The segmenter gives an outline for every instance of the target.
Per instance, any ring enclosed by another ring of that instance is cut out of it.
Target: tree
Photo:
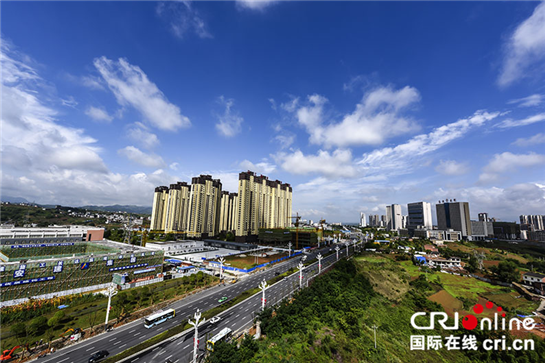
[[[53,329],[54,328],[59,325],[60,321],[58,317],[53,316],[53,317],[49,319],[47,323],[49,327]]]
[[[30,333],[33,335],[37,336],[41,334],[48,326],[48,319],[44,316],[39,316],[31,321],[29,328],[30,328]]]
[[[497,276],[499,280],[505,282],[509,283],[514,282],[520,282],[520,274],[518,268],[517,270],[517,265],[512,262],[508,261],[503,261],[499,263],[498,268],[494,269]]]
[[[20,338],[26,335],[26,326],[23,322],[19,322],[14,324],[13,324],[10,329],[10,330],[16,337]]]

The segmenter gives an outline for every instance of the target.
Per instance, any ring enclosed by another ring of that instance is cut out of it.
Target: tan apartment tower
[[[259,175],[249,171],[239,173],[239,182],[237,212],[235,218],[235,224],[236,236],[240,236],[257,235],[259,228],[284,228],[291,225],[292,201],[292,190],[291,186],[278,180],[270,181],[267,176]]]
[[[188,221],[190,197],[190,186],[184,182],[179,182],[175,184],[171,184],[168,193],[168,200],[166,208],[165,233],[174,232],[181,232],[186,230]]]
[[[219,179],[214,179],[209,175],[199,175],[201,176],[192,178],[191,190],[189,207],[190,209],[187,230],[188,237],[195,237],[199,238],[203,236],[214,236],[218,233],[219,229],[221,203],[222,185]]]
[[[162,231],[165,229],[165,225],[167,212],[167,204],[169,193],[169,188],[165,186],[160,186],[155,189],[151,219],[150,230],[155,231]]]

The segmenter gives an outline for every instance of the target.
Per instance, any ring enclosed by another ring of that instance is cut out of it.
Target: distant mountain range
[[[74,207],[75,208],[91,210],[111,212],[122,212],[142,214],[152,214],[152,207],[141,206],[131,205],[115,205],[101,206],[90,205]],[[33,203],[21,197],[3,196],[1,198],[2,202],[17,203]],[[42,207],[47,208],[55,208],[57,205],[44,205],[36,203]],[[68,206],[62,206],[65,207],[70,207]]]
[[[92,210],[112,212],[122,212],[142,214],[152,214],[152,207],[141,206],[131,205],[119,205],[115,205],[105,206],[95,206],[93,205],[81,206],[77,208]]]

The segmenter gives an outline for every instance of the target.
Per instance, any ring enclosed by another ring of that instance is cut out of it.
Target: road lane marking
[[[92,347],[88,349],[85,350],[88,351],[95,349],[94,345],[93,347]]]

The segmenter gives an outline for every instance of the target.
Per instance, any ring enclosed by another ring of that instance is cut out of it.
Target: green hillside
[[[442,288],[428,282],[424,276],[412,281],[406,270],[400,265],[379,260],[372,262],[361,259],[339,262],[333,271],[316,279],[311,288],[305,289],[290,303],[286,303],[275,310],[268,309],[261,315],[263,339],[256,341],[249,338],[242,340],[238,349],[236,343],[229,344],[225,343],[217,344],[215,352],[207,359],[210,363],[233,362],[442,362],[539,362],[545,354],[545,342],[535,338],[535,350],[518,352],[506,351],[477,351],[440,349],[430,351],[410,350],[410,335],[454,335],[460,337],[469,332],[461,327],[457,331],[429,330],[424,332],[413,329],[410,325],[411,316],[416,312],[443,311],[442,306],[426,298]],[[471,332],[480,342],[489,337],[477,329]],[[377,326],[377,347],[375,350],[373,325]],[[508,343],[512,339],[507,332],[496,332],[495,335],[506,334]],[[529,333],[525,338],[533,337]]]

